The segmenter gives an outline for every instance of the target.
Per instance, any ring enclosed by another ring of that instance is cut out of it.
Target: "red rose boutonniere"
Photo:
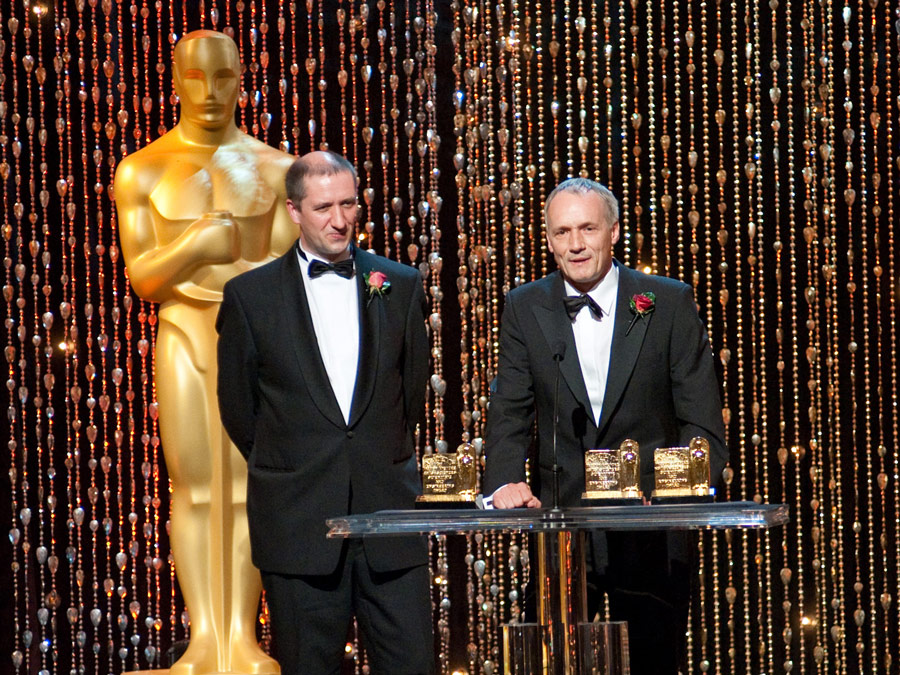
[[[656,295],[652,292],[646,292],[633,295],[630,301],[629,306],[631,311],[634,315],[630,324],[626,332],[626,336],[631,330],[638,318],[643,318],[653,312],[655,308]]]
[[[369,301],[376,295],[383,296],[390,291],[391,283],[383,272],[377,271],[371,271],[366,274],[365,279]]]

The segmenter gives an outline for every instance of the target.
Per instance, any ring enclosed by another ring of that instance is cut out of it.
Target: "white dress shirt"
[[[600,282],[586,294],[602,309],[602,319],[595,318],[587,304],[581,309],[572,325],[577,353],[595,424],[599,427],[608,374],[615,313],[617,301],[618,277],[618,270],[614,264]],[[565,281],[566,294],[577,296],[582,294]]]
[[[352,401],[357,375],[360,344],[359,305],[356,274],[346,279],[334,273],[325,273],[312,280],[308,274],[309,262],[315,259],[328,263],[299,246],[303,253],[298,255],[302,279],[321,356],[332,388],[345,421],[349,422]]]

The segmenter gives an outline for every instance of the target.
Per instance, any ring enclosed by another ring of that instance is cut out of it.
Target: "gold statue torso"
[[[184,150],[179,144],[165,142],[165,137],[157,142],[167,147],[147,147],[137,155],[152,149],[151,156],[137,157],[144,165],[158,167],[155,176],[146,176],[148,182],[156,180],[149,194],[149,210],[158,245],[165,246],[175,241],[194,222],[205,215],[215,213],[229,214],[239,233],[240,257],[231,263],[205,265],[194,272],[188,280],[173,287],[174,300],[221,302],[221,292],[225,282],[236,275],[272,258],[272,237],[283,233],[273,232],[274,215],[280,203],[279,196],[266,179],[264,166],[260,167],[260,150],[265,155],[271,149],[244,137],[239,142],[213,148]],[[275,180],[283,180],[283,164]],[[294,237],[290,231],[281,238],[287,241]]]

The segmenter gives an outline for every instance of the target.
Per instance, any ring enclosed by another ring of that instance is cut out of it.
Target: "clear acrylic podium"
[[[692,530],[750,528],[763,529],[788,523],[789,510],[786,505],[745,502],[581,507],[554,509],[386,511],[328,519],[329,537],[391,536],[428,533],[457,534],[492,530],[507,531],[530,531],[536,533],[538,566],[538,621],[549,628],[549,642],[543,671],[552,675],[567,675],[578,672],[576,635],[579,624],[586,622],[585,570],[584,566],[585,534],[587,530],[623,531],[642,530]]]

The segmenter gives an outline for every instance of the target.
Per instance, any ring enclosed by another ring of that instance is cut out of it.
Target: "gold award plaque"
[[[639,481],[640,475],[639,443],[629,439],[623,442],[618,449],[600,449],[590,450],[585,453],[585,491],[581,497],[586,500],[635,499],[641,498]]]
[[[710,490],[709,443],[705,438],[695,436],[687,447],[663,448],[657,449],[654,454],[655,489],[653,493],[653,497],[709,497]]]
[[[433,454],[424,456],[422,460],[423,482],[423,495],[416,498],[417,504],[444,503],[474,504],[476,496],[476,459],[474,447],[468,443],[459,444],[456,453]]]

